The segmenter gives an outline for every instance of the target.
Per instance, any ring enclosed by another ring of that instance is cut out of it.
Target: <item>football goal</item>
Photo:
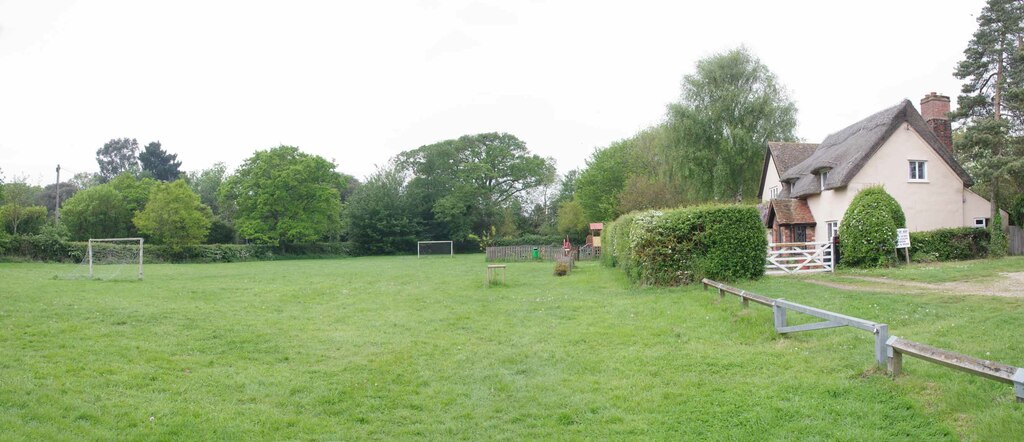
[[[453,257],[453,241],[419,241],[417,244],[417,257],[439,255],[445,255]]]
[[[144,242],[143,238],[109,238],[105,239],[89,239],[86,251],[79,270],[75,276],[93,279],[143,279],[143,254]]]

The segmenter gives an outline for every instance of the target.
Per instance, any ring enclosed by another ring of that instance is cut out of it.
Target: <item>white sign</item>
[[[897,243],[896,248],[910,248],[910,240],[909,229],[905,228],[897,228]]]

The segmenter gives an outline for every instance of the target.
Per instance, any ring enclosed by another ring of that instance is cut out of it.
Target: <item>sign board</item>
[[[910,240],[909,229],[905,228],[897,228],[897,243],[896,248],[910,248]]]

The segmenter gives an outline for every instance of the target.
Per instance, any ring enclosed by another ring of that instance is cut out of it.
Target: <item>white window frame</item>
[[[779,196],[780,190],[779,186],[771,186],[769,190],[771,199],[775,199]]]
[[[928,182],[927,160],[912,160],[908,160],[908,182]]]
[[[973,227],[982,228],[987,228],[988,226],[988,218],[980,217],[982,218],[974,218],[974,222]]]
[[[820,190],[823,191],[825,190],[825,185],[827,180],[828,172],[830,172],[826,169],[824,169],[820,171],[819,172]]]
[[[839,226],[840,224],[838,220],[826,221],[827,231],[826,230],[827,235],[827,240],[830,241],[834,240],[835,236],[837,236],[839,232]]]

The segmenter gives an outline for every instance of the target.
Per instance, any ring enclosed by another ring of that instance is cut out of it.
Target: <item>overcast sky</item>
[[[561,173],[581,166],[594,150],[663,120],[667,103],[679,100],[680,82],[699,59],[744,44],[775,73],[798,105],[798,136],[811,143],[907,97],[916,104],[928,91],[956,97],[961,83],[951,74],[974,30],[983,0],[826,2],[714,1],[374,1],[344,2],[0,0],[0,169],[8,181],[20,176],[37,185],[53,182],[55,165],[62,164],[62,177],[98,170],[94,152],[111,138],[136,138],[141,145],[158,140],[168,152],[179,154],[183,170],[200,170],[222,160],[233,169],[254,152],[286,143],[337,162],[339,171],[363,178],[398,152],[466,134],[498,131],[516,134],[534,153],[555,158]]]

